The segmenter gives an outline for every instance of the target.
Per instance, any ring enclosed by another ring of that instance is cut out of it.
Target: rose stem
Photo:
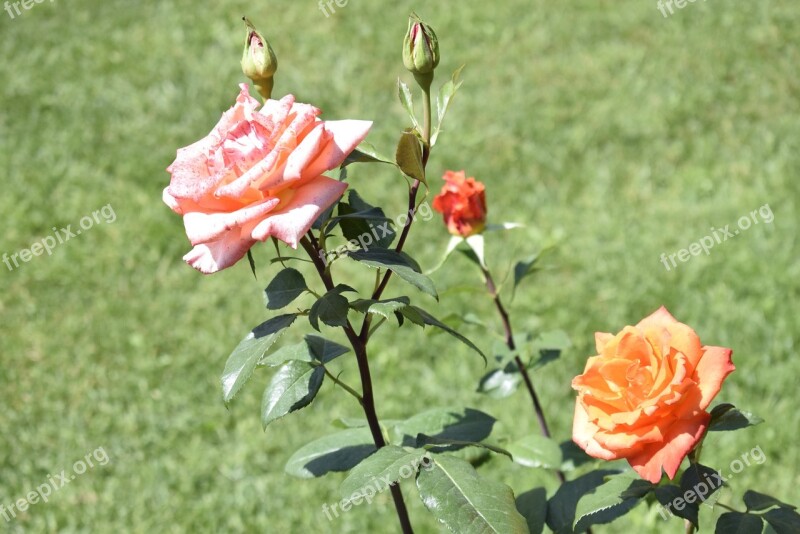
[[[426,87],[422,86],[424,99],[423,108],[423,130],[422,134],[423,140],[422,167],[425,174],[431,150],[430,142],[431,136],[431,107],[430,84]],[[416,213],[416,199],[420,185],[420,180],[415,179],[412,184],[409,190],[407,219],[402,231],[395,250],[400,253],[404,246]],[[385,289],[393,271],[387,270],[380,284],[374,292],[372,296],[373,300],[379,300]],[[362,338],[367,339],[369,325],[368,316],[365,321],[360,334]]]
[[[366,344],[366,340],[357,335],[348,319],[343,329],[356,355],[362,386],[361,402],[376,448],[380,449],[386,445],[377,415]],[[322,261],[318,242],[310,231],[299,241],[310,257],[328,292],[335,287],[330,271],[327,271]],[[414,534],[399,484],[392,484],[390,488],[401,527],[404,534]]]
[[[516,350],[509,316],[502,302],[493,279],[487,268],[481,267],[485,280],[487,289],[492,298],[501,317],[505,333],[505,343],[512,352]],[[549,439],[551,436],[545,416],[527,369],[519,355],[515,355],[514,360],[522,376],[533,403],[534,408],[542,434]],[[563,473],[559,468],[556,473],[562,485],[566,480]]]

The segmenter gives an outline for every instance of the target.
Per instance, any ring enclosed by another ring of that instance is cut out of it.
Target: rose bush
[[[170,185],[163,191],[163,200],[174,211],[182,215],[187,236],[194,247],[183,259],[198,270],[207,274],[229,267],[242,258],[255,242],[274,237],[296,249],[299,240],[309,229],[318,216],[339,199],[347,187],[345,183],[327,177],[322,174],[339,166],[350,152],[366,137],[372,122],[356,120],[323,121],[318,118],[320,110],[308,104],[297,103],[291,94],[279,100],[267,100],[260,110],[258,101],[250,96],[246,85],[242,84],[236,104],[225,113],[209,135],[194,144],[178,150],[176,159],[167,170],[171,173]]]
[[[663,469],[672,480],[685,456],[695,447],[706,431],[710,416],[705,410],[720,390],[723,381],[735,368],[731,361],[731,349],[702,345],[695,331],[677,320],[662,307],[633,327],[628,325],[619,334],[596,333],[597,355],[588,359],[584,373],[573,380],[572,387],[579,392],[576,403],[573,427],[573,440],[591,456],[608,460],[625,458],[641,477],[655,484],[661,479]]]
[[[443,177],[445,183],[440,192],[433,200],[433,208],[443,214],[444,221],[451,234],[467,237],[482,232],[485,226],[487,210],[484,184],[471,177],[467,178],[464,171],[446,171]]]

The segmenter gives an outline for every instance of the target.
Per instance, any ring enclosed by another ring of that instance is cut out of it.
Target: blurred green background
[[[258,281],[244,264],[205,278],[180,261],[189,248],[180,219],[160,201],[176,149],[205,136],[238,93],[243,13],[264,30],[280,59],[275,95],[290,93],[325,110],[322,118],[374,119],[370,142],[389,154],[407,121],[396,99],[396,77],[412,81],[399,59],[407,13],[414,8],[438,31],[443,56],[436,84],[464,63],[464,86],[455,100],[429,167],[434,190],[444,169],[462,169],[486,183],[491,221],[521,221],[526,228],[488,238],[492,266],[501,279],[514,261],[556,242],[557,248],[509,306],[518,332],[563,328],[575,346],[534,377],[558,439],[570,437],[573,401],[570,382],[593,352],[594,331],[617,331],[664,305],[680,320],[693,326],[706,344],[733,347],[736,367],[718,398],[762,415],[767,423],[750,430],[710,435],[703,453],[705,462],[720,469],[758,445],[768,460],[737,475],[721,500],[739,508],[745,487],[798,501],[797,401],[800,279],[799,213],[800,175],[800,8],[791,0],[693,3],[665,19],[653,0],[386,2],[352,0],[327,18],[313,0],[195,2],[170,0],[138,4],[116,0],[61,0],[36,4],[13,19],[0,10],[0,171],[3,179],[1,252],[9,255],[110,203],[117,217],[10,271],[0,264],[0,337],[0,503],[7,505],[101,446],[111,458],[0,528],[14,532],[392,532],[398,529],[388,493],[329,522],[320,507],[338,500],[338,474],[306,482],[284,476],[282,468],[294,449],[333,430],[332,419],[361,415],[354,401],[327,382],[313,406],[260,430],[259,397],[270,376],[262,369],[227,411],[217,381],[229,352],[249,329],[269,317],[260,292],[279,267],[269,265],[272,247],[257,246]],[[497,437],[521,437],[537,430],[524,393],[497,402],[473,392],[484,364],[451,338],[408,328],[382,330],[371,349],[380,416],[400,419],[430,406],[472,406],[498,416]],[[456,255],[435,277],[443,297],[439,306],[420,293],[414,297],[438,317],[471,310],[500,330],[473,266]],[[774,222],[761,224],[668,272],[659,260],[768,203]],[[405,205],[406,183],[389,168],[351,166],[350,182],[369,200],[398,215]],[[434,266],[449,238],[437,218],[416,224],[407,248],[426,266]],[[543,483],[551,494],[556,486],[552,474],[521,468],[499,457],[481,471],[523,492]],[[665,523],[643,504],[612,527],[598,527],[595,532],[681,532],[679,521]],[[418,533],[440,531],[408,480],[403,486]],[[463,331],[488,350],[494,341],[485,331],[470,326]],[[343,358],[342,379],[357,384],[356,368]],[[709,528],[715,513],[705,509],[700,521]],[[386,295],[407,291],[396,280]]]

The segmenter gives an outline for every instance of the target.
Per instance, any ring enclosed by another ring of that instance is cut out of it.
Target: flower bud
[[[407,33],[404,39],[403,52],[403,60],[405,67],[417,77],[432,79],[434,70],[440,61],[438,39],[432,28],[421,20],[416,14],[412,13],[409,19],[409,25]]]
[[[464,171],[457,172],[446,171],[443,177],[445,183],[440,193],[433,200],[432,208],[442,214],[449,233],[466,238],[483,232],[486,224],[487,208],[484,184],[471,177],[467,178]]]
[[[273,78],[278,66],[277,58],[268,41],[255,28],[247,18],[242,18],[245,22],[247,31],[241,65],[244,74],[251,79],[264,99],[270,98],[274,81]]]

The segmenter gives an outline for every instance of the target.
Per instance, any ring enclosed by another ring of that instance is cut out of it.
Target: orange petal
[[[700,402],[700,409],[705,409],[721,389],[722,383],[729,374],[736,369],[731,360],[732,350],[727,348],[712,346],[707,346],[702,348],[704,352],[695,370],[694,378],[702,394],[702,398]]]
[[[664,442],[646,445],[641,452],[628,458],[631,467],[644,479],[657,484],[661,478],[663,469],[671,480],[673,479],[682,461],[701,439],[705,432],[711,415],[704,412],[699,412],[694,417],[675,421],[665,432]]]

